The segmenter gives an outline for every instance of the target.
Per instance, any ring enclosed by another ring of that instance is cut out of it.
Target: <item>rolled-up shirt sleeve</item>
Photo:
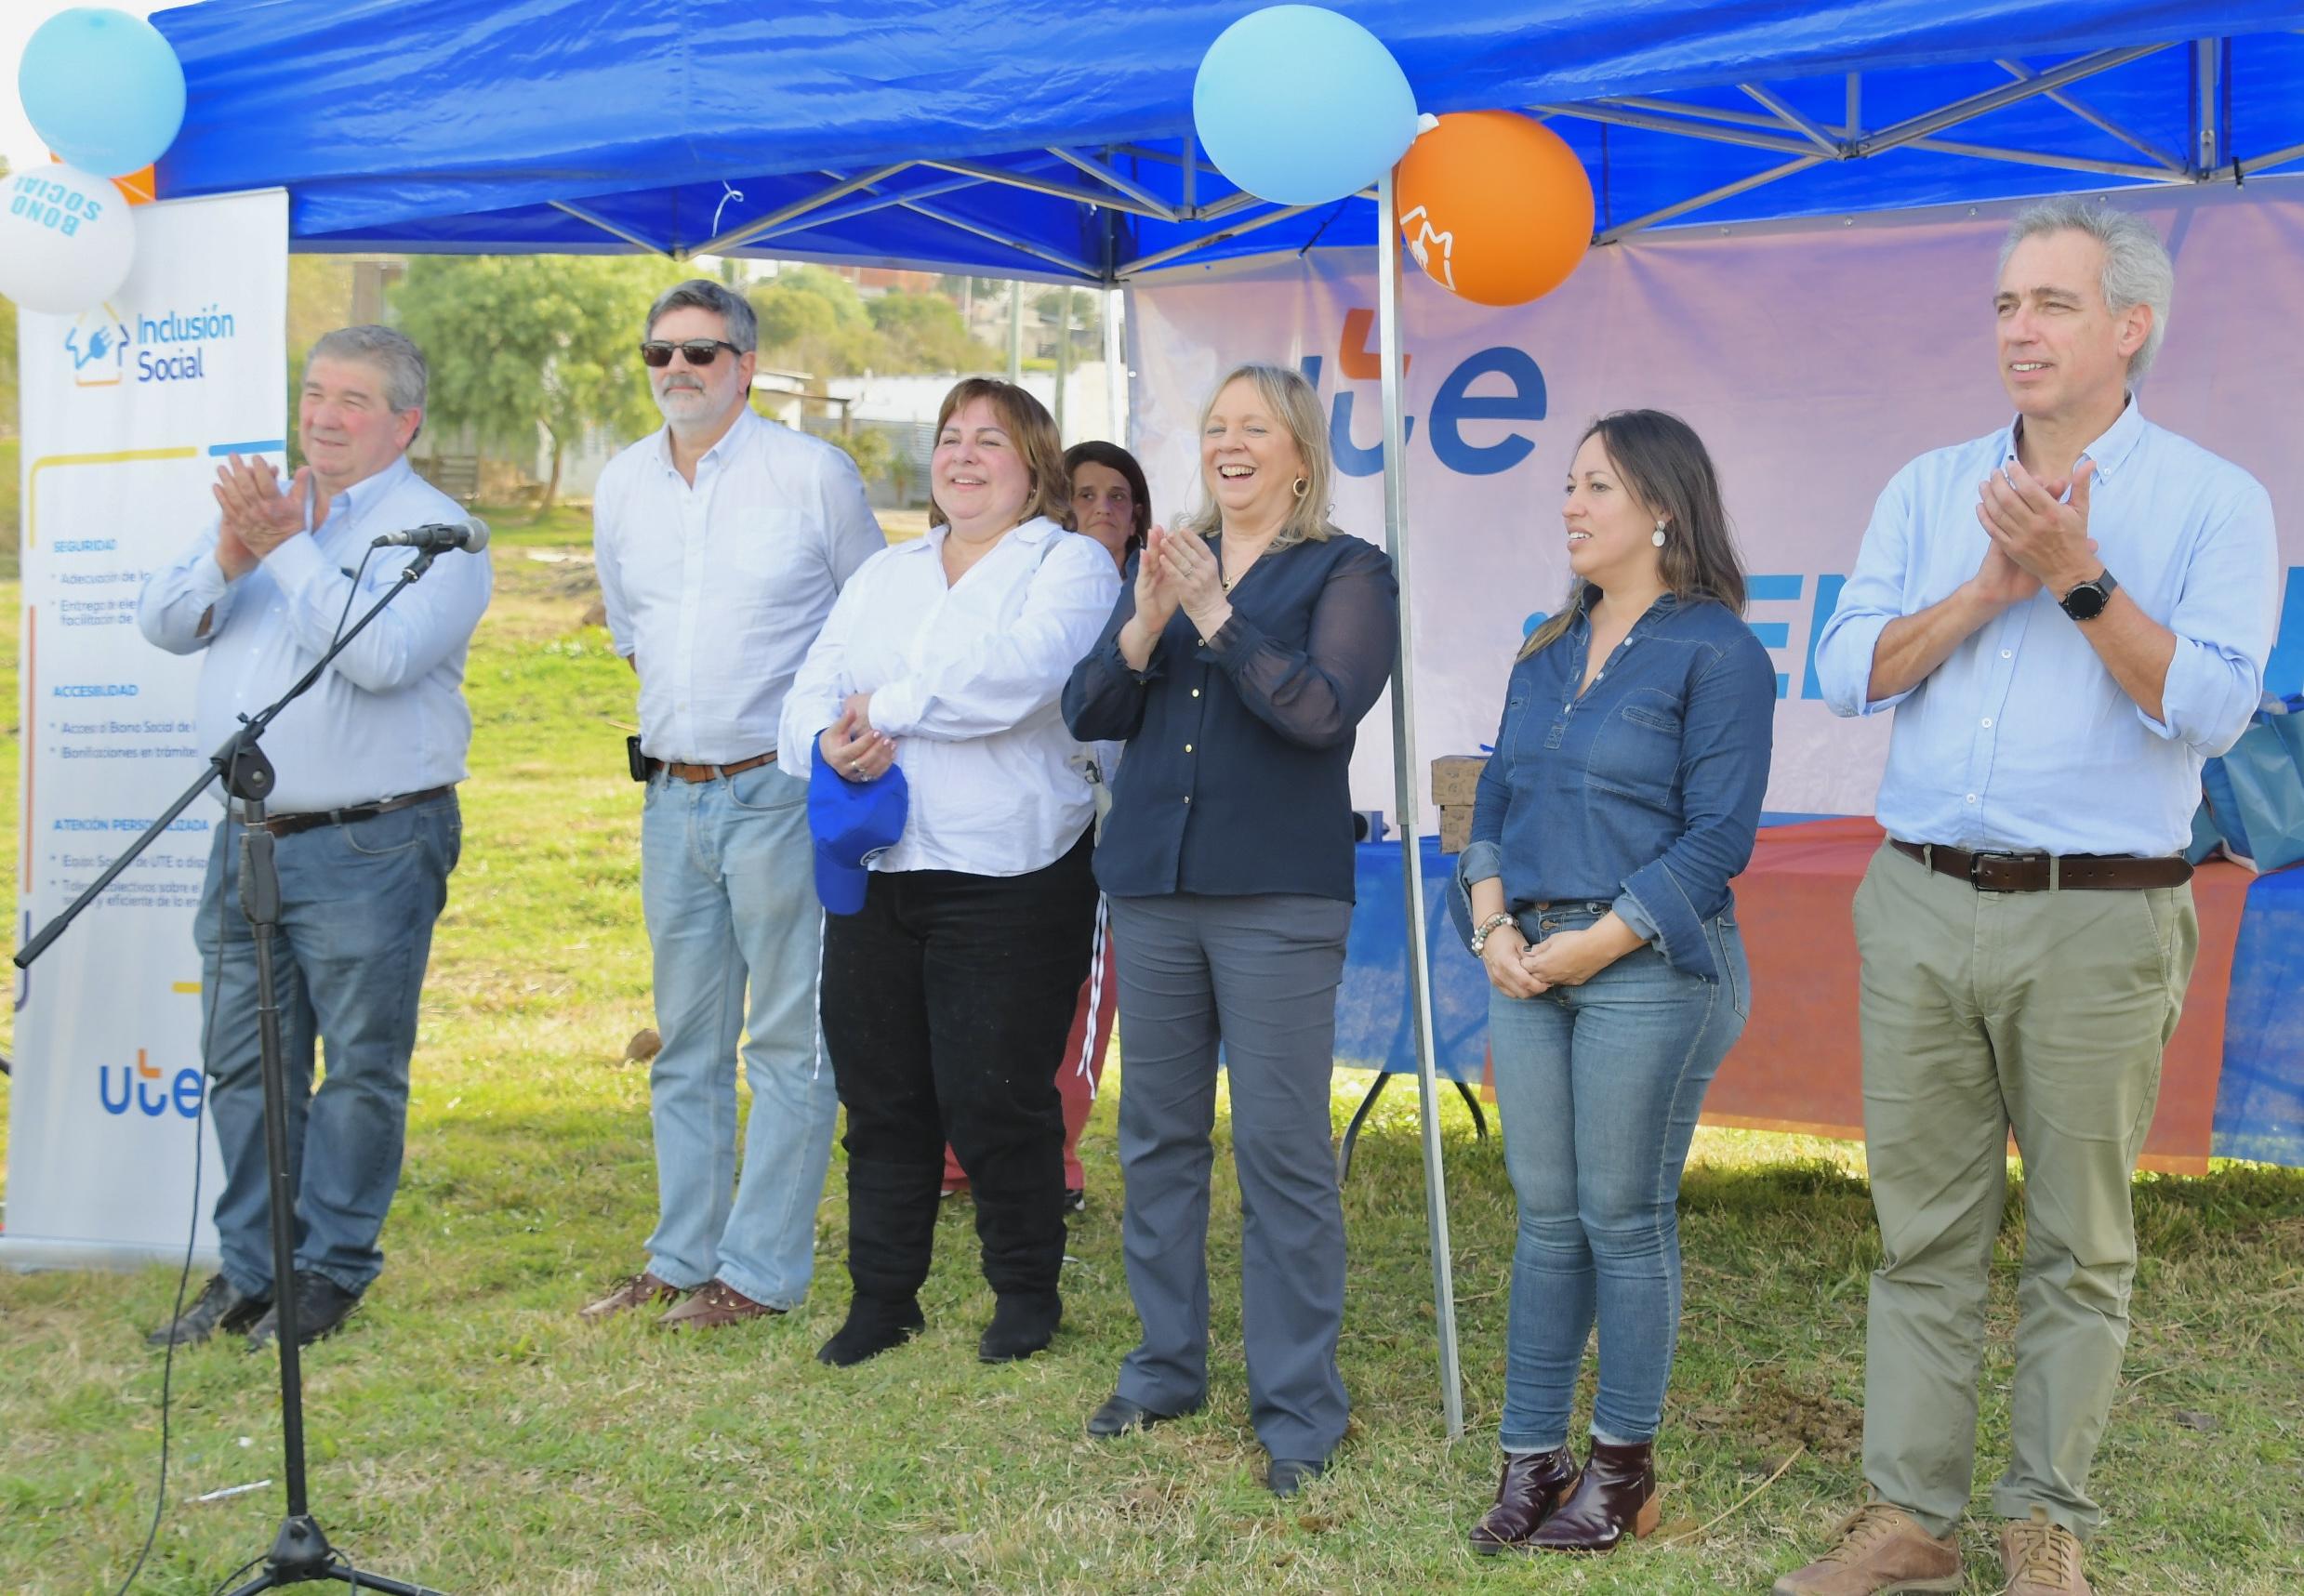
[[[1289,648],[1236,612],[1206,644],[1206,654],[1224,671],[1249,709],[1286,739],[1310,748],[1334,747],[1350,738],[1388,681],[1397,654],[1398,635],[1397,585],[1390,558],[1371,548],[1340,563],[1328,578],[1314,607],[1304,649]]]
[[[214,556],[221,521],[211,521],[179,561],[151,574],[140,591],[137,618],[140,632],[153,644],[172,653],[189,654],[205,648],[215,638],[232,606],[232,587]]]
[[[2276,630],[2281,590],[2279,555],[2270,496],[2251,481],[2207,528],[2185,571],[2182,590],[2166,623],[2177,642],[2164,682],[2160,719],[2137,707],[2137,715],[2155,735],[2185,743],[2205,758],[2227,752],[2248,726],[2260,703],[2266,665]]]
[[[1910,467],[1897,475],[1880,495],[1861,544],[1856,564],[1815,646],[1815,666],[1825,702],[1835,715],[1852,717],[1884,712],[1901,703],[1913,690],[1873,701],[1869,693],[1878,640],[1888,624],[1906,615],[1913,547],[1913,481]]]
[[[1678,969],[1710,981],[1719,976],[1702,932],[1701,906],[1718,904],[1728,897],[1728,884],[1750,861],[1770,767],[1776,699],[1773,663],[1755,639],[1724,654],[1691,685],[1684,715],[1679,771],[1683,817],[1681,830],[1662,854],[1624,878],[1622,895],[1637,906],[1635,915],[1620,916]]]
[[[925,649],[916,670],[872,692],[870,714],[875,727],[891,735],[954,741],[1005,732],[1057,701],[1077,661],[1091,645],[1112,603],[1119,578],[1109,556],[1094,541],[1064,534],[1041,561],[1013,625],[997,632],[938,638]]]

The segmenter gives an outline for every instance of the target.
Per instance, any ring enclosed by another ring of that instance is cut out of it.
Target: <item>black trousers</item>
[[[860,913],[827,917],[820,993],[823,1033],[846,1120],[850,1273],[857,1296],[902,1303],[915,1295],[929,1271],[947,1142],[970,1173],[985,1277],[998,1293],[1055,1293],[1065,1244],[1062,1105],[1053,1081],[1090,959],[1096,896],[1087,834],[1060,858],[1044,869],[1008,878],[932,870],[872,874]]]

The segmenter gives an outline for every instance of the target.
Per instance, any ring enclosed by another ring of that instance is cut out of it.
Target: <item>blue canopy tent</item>
[[[305,251],[752,255],[1113,285],[1161,269],[1242,256],[1396,241],[1379,251],[1387,539],[1399,574],[1404,626],[1392,704],[1399,814],[1417,813],[1398,322],[1400,262],[1387,177],[1359,195],[1319,207],[1275,206],[1238,191],[1198,156],[1190,127],[1192,77],[1210,41],[1259,0],[1179,0],[1166,7],[1015,0],[996,14],[942,0],[852,0],[780,6],[745,0],[213,0],[152,18],[184,60],[191,109],[158,176],[166,197],[285,186],[293,248]],[[2304,162],[2304,4],[2256,0],[1336,0],[1394,50],[1426,112],[1515,108],[1545,118],[1581,155],[1596,187],[1601,245],[1648,228],[1981,202],[2072,190],[2246,181]],[[1404,848],[1410,1022],[1416,1040],[1445,1411],[1451,1436],[1463,1429],[1418,847]]]

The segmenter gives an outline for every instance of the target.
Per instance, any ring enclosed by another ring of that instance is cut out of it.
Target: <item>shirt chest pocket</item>
[[[798,518],[792,511],[781,508],[754,506],[736,508],[715,517],[713,553],[723,558],[730,571],[748,578],[769,581],[789,580],[797,574],[802,561],[802,543]]]
[[[1608,713],[1595,733],[1587,765],[1587,779],[1593,787],[1648,801],[1660,802],[1668,799],[1676,783],[1683,733],[1683,708],[1676,695],[1661,689],[1635,689]]]

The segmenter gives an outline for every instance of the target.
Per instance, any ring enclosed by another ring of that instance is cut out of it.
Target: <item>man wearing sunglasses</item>
[[[844,583],[884,542],[854,463],[835,446],[761,418],[748,404],[757,338],[754,310],[739,294],[700,278],[671,287],[652,305],[639,355],[666,427],[617,455],[600,478],[594,501],[596,563],[614,645],[638,673],[641,728],[632,773],[644,782],[642,901],[654,954],[654,999],[662,1045],[650,1076],[660,1210],[643,1267],[582,1310],[588,1320],[669,1305],[655,1322],[669,1328],[709,1329],[783,1312],[802,1301],[813,1272],[815,1208],[826,1179],[837,1101],[830,1069],[819,1066],[814,1006],[821,924],[806,809],[807,749],[788,768],[775,735],[786,691]],[[753,1102],[738,1176],[735,1071],[739,1041]]]

